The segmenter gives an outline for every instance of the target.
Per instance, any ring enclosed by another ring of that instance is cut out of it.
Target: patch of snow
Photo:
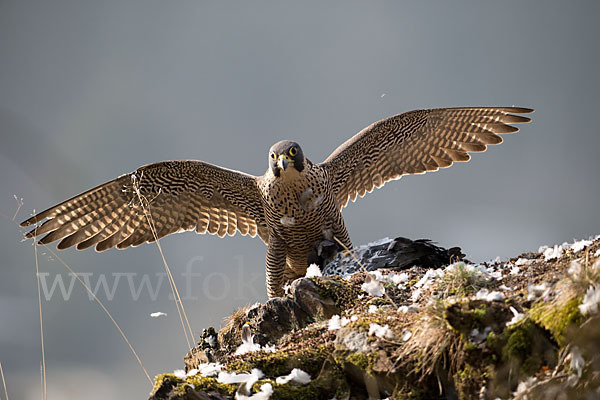
[[[412,332],[408,330],[404,330],[402,334],[401,340],[405,342],[409,340],[412,335]]]
[[[154,312],[149,315],[153,318],[157,318],[163,316],[167,316],[167,313],[161,312]]]
[[[528,291],[527,301],[535,300],[541,297],[545,299],[546,299],[549,294],[550,294],[551,289],[544,281],[542,284],[538,285],[529,285],[527,289]]]
[[[197,369],[191,369],[191,370],[187,372],[186,376],[189,377],[197,375],[199,372],[199,370]]]
[[[219,383],[227,384],[242,383],[247,383],[252,381],[256,382],[257,380],[262,378],[264,375],[262,371],[258,369],[252,369],[250,373],[239,373],[223,371],[219,372],[217,379]]]
[[[280,222],[284,227],[291,227],[295,225],[295,219],[294,217],[290,217],[284,216],[285,217],[281,217]]]
[[[417,289],[413,291],[411,295],[411,300],[414,302],[416,302],[420,296],[422,292],[422,289]]]
[[[516,266],[527,265],[528,265],[532,264],[534,260],[523,258],[519,258],[515,263]],[[518,271],[517,272],[518,274]]]
[[[599,255],[600,257],[600,249],[598,249],[594,254],[594,256],[598,257]]]
[[[328,322],[328,330],[337,330],[347,325],[351,320],[345,317],[340,318],[340,316],[338,315],[333,315],[329,321]]]
[[[249,352],[265,351],[266,352],[274,352],[275,350],[274,346],[269,346],[261,347],[260,344],[253,342],[254,335],[251,332],[250,325],[244,325],[242,328],[242,336],[241,334],[242,343],[236,350],[235,355],[245,354]]]
[[[418,288],[422,287],[426,288],[437,278],[443,276],[444,272],[440,270],[428,270],[425,274],[414,286]]]
[[[311,382],[311,378],[309,374],[302,370],[295,367],[287,376],[281,376],[276,378],[276,383],[281,385],[286,384],[290,382],[295,382],[303,385],[307,384]]]
[[[560,258],[563,254],[564,250],[562,246],[556,245],[552,247],[542,246],[540,249],[540,253],[544,252],[543,253],[545,262],[546,261],[548,261]]]
[[[513,318],[505,324],[508,326],[514,325],[515,324],[522,320],[524,318],[524,314],[518,312],[515,308],[511,306],[510,309],[510,310],[513,314]]]
[[[513,266],[515,267],[511,268],[510,273],[511,275],[515,275],[519,274],[520,270],[521,269],[517,266]],[[520,258],[519,260],[521,260]]]
[[[394,284],[399,285],[408,281],[409,280],[409,276],[408,273],[404,272],[403,273],[397,274],[394,273],[389,275],[390,280],[394,283]]]
[[[276,350],[275,345],[266,345],[261,348],[261,349],[263,352],[272,353],[276,352]]]
[[[375,335],[376,337],[389,339],[393,339],[394,335],[387,324],[383,326],[380,325],[376,323],[371,323],[369,327],[369,331],[368,335],[370,336]]]
[[[202,377],[207,377],[216,375],[221,372],[222,368],[221,364],[217,362],[218,363],[209,363],[201,364],[197,367],[199,372]]]
[[[600,284],[593,284],[595,285],[590,285],[583,299],[582,303],[579,307],[580,312],[584,315],[590,315],[598,313],[598,310],[600,302]]]
[[[412,305],[408,306],[401,306],[398,308],[398,312],[402,312],[405,313],[407,312],[414,313],[418,312],[419,308],[419,306],[417,305]]]
[[[185,379],[186,377],[186,373],[185,371],[181,369],[176,369],[178,370],[174,370],[173,375],[178,378],[181,379]]]
[[[247,396],[239,392],[240,391],[236,392],[235,397],[236,400],[268,400],[273,393],[273,385],[267,382],[268,383],[263,383],[260,387],[260,392],[255,393],[251,396]],[[248,385],[246,382],[246,388]]]
[[[575,253],[577,253],[581,251],[593,243],[591,240],[582,240],[578,241],[575,241],[571,246],[570,244],[570,249]]]
[[[374,276],[377,281],[381,282],[385,282],[388,280],[384,276],[380,270],[377,270],[370,272],[370,275]]]
[[[375,274],[368,273],[364,283],[361,285],[361,289],[368,293],[372,296],[377,297],[381,297],[385,293],[385,289],[377,279]],[[375,271],[378,272],[380,271]]]
[[[497,280],[502,280],[503,278],[502,272],[494,270],[490,267],[491,268],[488,268],[487,272],[491,278],[493,278]]]
[[[507,291],[511,290],[511,288],[503,284],[499,286],[498,289],[502,290],[506,290]]]
[[[234,354],[239,355],[244,354],[250,352],[255,352],[260,350],[260,344],[255,344],[253,341],[254,336],[251,332],[250,328],[247,324],[242,327],[242,336],[241,334],[242,344],[238,348]]]
[[[271,383],[266,383],[260,386],[260,391],[250,396],[240,393],[240,391],[236,392],[235,399],[238,400],[268,400],[273,393],[273,389]],[[244,383],[245,387],[252,386],[248,383]]]
[[[368,309],[368,313],[376,313],[378,309],[379,308],[375,305],[369,305]]]
[[[314,264],[311,264],[307,269],[305,276],[307,278],[318,277],[322,276],[322,273],[318,265]]]
[[[496,291],[491,292],[487,289],[485,288],[481,288],[477,293],[475,298],[485,300],[489,302],[494,301],[500,301],[504,300],[504,294],[500,292]]]

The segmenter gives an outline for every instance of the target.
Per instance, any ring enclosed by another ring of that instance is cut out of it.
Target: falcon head
[[[302,149],[297,143],[290,141],[280,141],[272,146],[269,151],[269,166],[275,176],[278,177],[292,173],[297,173],[302,172],[305,166],[305,158]]]

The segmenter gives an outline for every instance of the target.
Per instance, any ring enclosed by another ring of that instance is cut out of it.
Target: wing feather
[[[59,240],[58,249],[74,246],[81,250],[96,245],[96,251],[103,251],[116,246],[121,249],[155,240],[148,218],[152,221],[158,238],[177,232],[193,230],[197,232],[231,236],[238,232],[244,235],[259,236],[266,242],[267,229],[259,191],[254,177],[237,171],[230,170],[199,161],[169,161],[144,166],[135,171],[96,187],[46,210],[21,223],[22,226],[40,224],[26,234],[27,238],[43,236],[38,242],[45,244]]]
[[[469,108],[447,108],[412,111],[384,119],[369,126],[337,148],[320,166],[327,170],[340,208],[344,207],[350,200],[355,201],[358,196],[362,197],[367,193],[391,180],[397,179],[406,174],[419,174],[449,167],[455,162],[467,162],[470,158],[469,152],[483,152],[490,145],[502,143],[502,137],[498,135],[518,132],[518,128],[508,124],[525,123],[530,122],[530,118],[515,114],[532,113],[532,109],[516,107],[471,107]]]

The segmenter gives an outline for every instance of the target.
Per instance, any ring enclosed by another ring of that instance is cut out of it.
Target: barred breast
[[[341,213],[332,190],[329,178],[326,171],[320,167],[311,163],[307,160],[306,168],[300,173],[286,179],[277,179],[268,171],[259,185],[263,194],[265,214],[267,224],[270,228],[270,235],[275,235],[283,240],[286,245],[286,275],[304,276],[307,266],[307,255],[316,244],[325,239],[331,240],[334,234],[349,247],[351,246]]]

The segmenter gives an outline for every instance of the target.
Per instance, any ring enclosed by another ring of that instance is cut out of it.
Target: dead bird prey
[[[529,118],[514,114],[531,113],[532,109],[512,107],[469,107],[417,110],[390,117],[370,125],[341,145],[323,163],[313,164],[295,141],[282,141],[273,145],[268,154],[269,167],[263,176],[258,177],[199,161],[168,161],[147,165],[56,205],[22,222],[22,227],[45,221],[26,234],[27,238],[46,234],[38,243],[45,244],[59,240],[58,249],[76,245],[78,250],[94,246],[98,252],[114,247],[121,249],[152,241],[172,233],[193,230],[197,232],[231,236],[238,232],[244,235],[259,236],[267,246],[266,263],[266,278],[269,297],[281,296],[284,283],[305,275],[309,253],[322,241],[336,239],[349,249],[352,245],[341,212],[348,202],[407,174],[420,174],[469,160],[469,152],[483,152],[487,145],[502,143],[501,134],[518,132],[518,128],[508,124],[530,122]]]

